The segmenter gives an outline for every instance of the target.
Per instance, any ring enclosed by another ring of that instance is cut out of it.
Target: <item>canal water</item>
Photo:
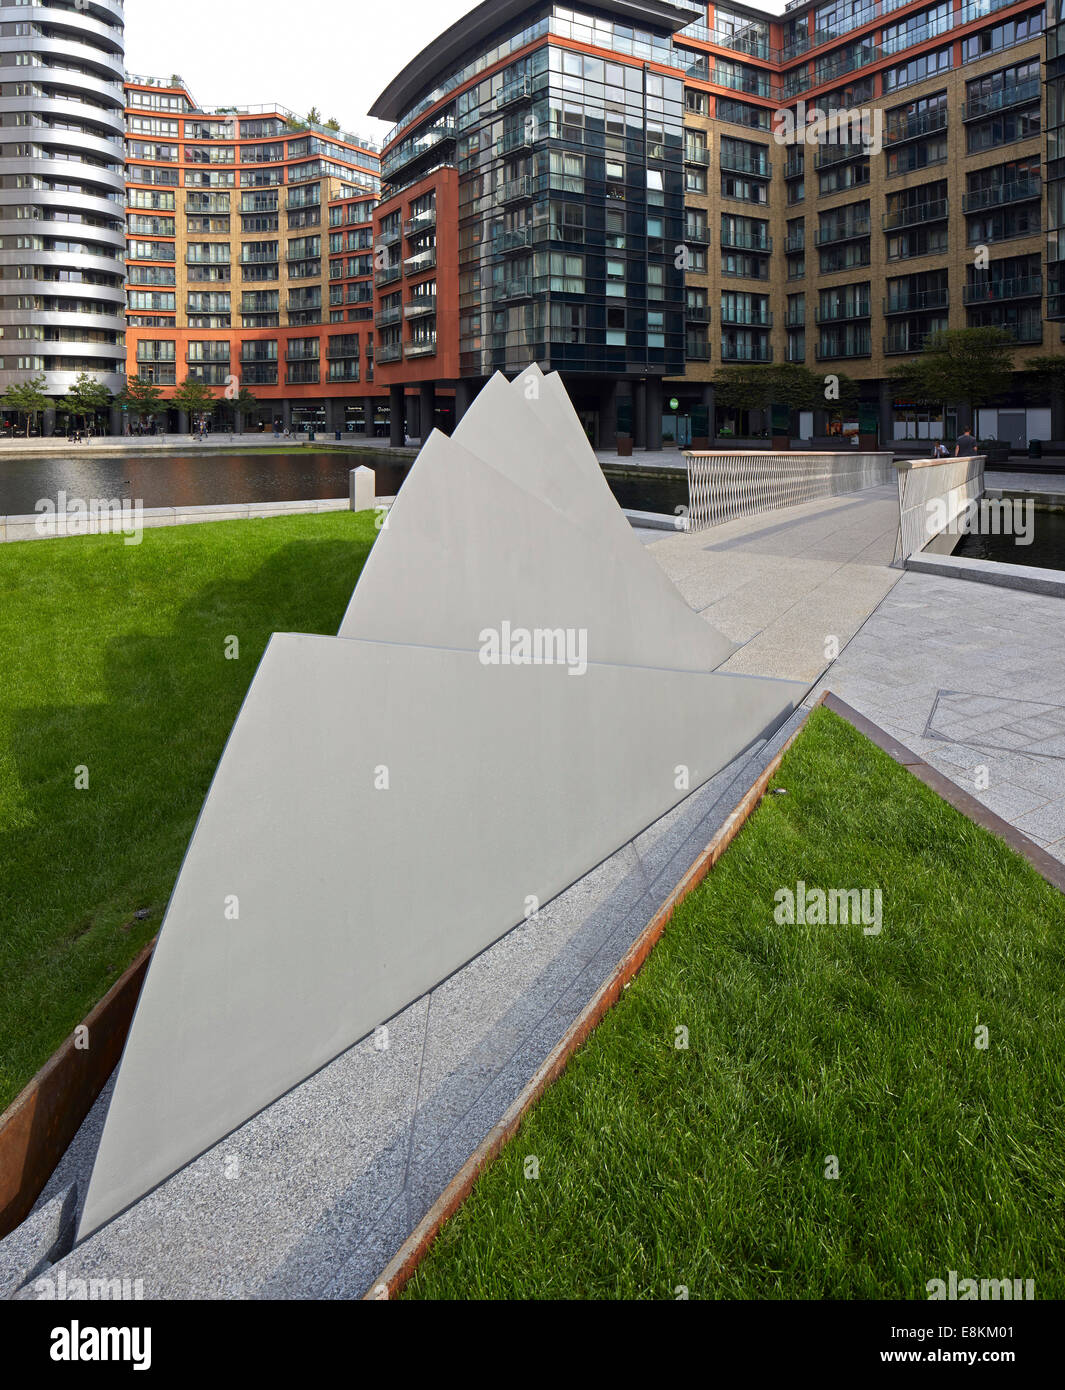
[[[1031,545],[1018,545],[1012,535],[986,535],[974,534],[963,536],[952,554],[957,557],[996,561],[1002,563],[1065,571],[1065,513],[1035,509]]]
[[[248,451],[102,456],[76,453],[34,458],[0,457],[0,515],[33,515],[38,501],[48,498],[55,504],[61,491],[70,499],[127,499],[149,508],[335,499],[349,496],[349,470],[363,464],[376,470],[378,496],[394,496],[400,489],[411,464],[389,453],[370,450],[316,452],[304,449],[292,453]],[[687,481],[681,477],[647,478],[611,473],[607,479],[621,507],[672,514],[688,502]]]

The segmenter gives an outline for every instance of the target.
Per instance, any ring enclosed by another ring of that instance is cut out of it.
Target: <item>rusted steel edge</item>
[[[466,1200],[481,1173],[518,1131],[527,1113],[565,1069],[570,1059],[614,1006],[646,962],[678,907],[707,877],[764,797],[769,785],[812,712],[812,708],[731,813],[624,956],[609,979],[600,988],[494,1128],[487,1134],[364,1296],[364,1301],[381,1301],[395,1297],[415,1273],[443,1226]]]
[[[825,707],[849,723],[859,732],[970,820],[993,834],[1026,860],[1052,886],[1065,894],[1065,866],[1015,827],[998,816],[973,796],[930,765],[922,758],[833,694],[826,692],[822,702]]]
[[[88,1048],[78,1049],[73,1032],[44,1065],[0,1117],[0,1240],[24,1221],[120,1059],[134,1011],[155,942],[143,949],[81,1024],[87,1030]]]

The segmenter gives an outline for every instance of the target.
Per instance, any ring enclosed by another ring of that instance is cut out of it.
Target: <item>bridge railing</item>
[[[690,498],[689,531],[699,531],[744,517],[869,488],[888,485],[895,481],[894,456],[889,452],[866,453],[760,452],[715,453],[686,452]]]

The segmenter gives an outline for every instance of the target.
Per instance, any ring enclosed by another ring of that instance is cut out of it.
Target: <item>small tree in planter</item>
[[[2,404],[5,408],[24,415],[26,419],[25,435],[29,437],[32,424],[52,403],[44,391],[47,379],[41,374],[10,386],[2,398]]]
[[[79,421],[95,420],[98,411],[109,408],[113,400],[111,391],[87,372],[81,372],[65,398],[58,401],[57,410],[70,418],[72,426]]]
[[[1017,343],[1008,331],[994,326],[942,331],[929,337],[920,356],[893,368],[889,374],[904,394],[921,405],[939,408],[945,403],[966,403],[969,407],[975,432],[979,409],[994,403],[1009,391],[1013,383],[1014,359]]]
[[[187,376],[174,395],[173,402],[178,409],[187,413],[189,418],[190,430],[194,429],[197,418],[208,416],[212,414],[218,398],[212,388],[202,382]]]
[[[153,382],[136,375],[127,379],[126,390],[117,399],[118,404],[143,423],[158,414],[162,410],[164,398],[163,393]]]

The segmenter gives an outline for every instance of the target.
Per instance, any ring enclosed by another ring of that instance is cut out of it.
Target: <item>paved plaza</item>
[[[899,517],[895,489],[879,488],[744,519],[700,533],[655,540],[644,534],[651,553],[701,615],[743,647],[723,669],[814,681],[838,695],[1056,857],[1065,860],[1065,600],[997,586],[906,572],[891,567]],[[989,473],[988,487],[1065,494],[1065,475]],[[838,641],[840,656],[833,664],[827,658],[830,638]]]

